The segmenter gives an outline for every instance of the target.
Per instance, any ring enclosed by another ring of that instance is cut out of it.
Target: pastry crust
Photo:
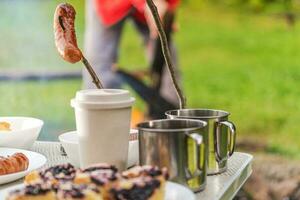
[[[102,163],[102,164],[93,165],[87,168],[83,169],[78,172],[74,181],[77,184],[92,184],[96,186],[99,190],[101,192],[102,198],[106,200],[110,200],[113,199],[112,195],[109,191],[113,188],[120,179],[121,177],[119,173],[118,174],[118,169],[114,166]]]
[[[56,196],[57,200],[74,200],[72,199],[81,200],[102,200],[102,197],[99,190],[98,190],[96,186],[92,185],[80,184],[82,185],[75,185],[71,183],[67,183],[60,185],[61,186],[57,189]]]
[[[5,157],[0,157],[0,175],[5,175],[18,172],[24,171],[28,169],[29,163],[29,159],[22,153],[16,153],[11,156]]]
[[[66,164],[58,165],[51,167],[48,168],[39,172],[35,171],[32,172],[28,174],[25,178],[25,184],[48,183],[47,184],[53,185],[55,186],[61,182],[73,181],[75,177],[76,173],[76,170],[74,166],[68,163]]]
[[[115,187],[111,189],[110,193],[111,192],[113,196],[113,199],[120,200],[126,199],[127,200],[145,200],[143,199],[152,200],[163,200],[165,192],[165,183],[168,178],[168,174],[165,168],[161,170],[157,167],[147,166],[137,166],[122,173],[122,178]]]
[[[35,185],[28,185],[24,187],[25,188],[18,190],[20,189],[11,192],[6,199],[7,200],[56,200],[56,197],[54,191],[52,191],[50,187],[46,185],[37,184]]]

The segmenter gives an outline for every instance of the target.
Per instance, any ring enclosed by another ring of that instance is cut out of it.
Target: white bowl
[[[70,163],[75,166],[78,167],[80,166],[78,145],[79,147],[78,140],[78,136],[76,131],[70,131],[72,132],[67,132],[62,134],[59,136],[59,140],[64,148],[65,151],[68,156],[69,160]],[[138,156],[139,152],[138,151],[138,140],[137,139],[129,141],[128,157],[127,166],[129,167],[138,164]],[[130,138],[136,138],[137,130],[131,129],[130,132]]]
[[[0,147],[6,147],[24,149],[30,149],[35,141],[36,141],[43,125],[43,121],[35,118],[25,117],[0,117],[0,122],[7,122],[11,125],[10,129],[12,130],[10,131],[0,131]]]
[[[66,152],[70,163],[75,166],[78,167],[80,166],[79,160],[78,143],[78,139],[76,131],[74,131],[70,132],[64,133],[59,136],[59,140],[61,143],[65,151]]]

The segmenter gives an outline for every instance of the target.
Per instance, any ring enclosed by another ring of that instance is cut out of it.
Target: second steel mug
[[[235,126],[232,122],[228,121],[228,117],[230,113],[221,110],[203,109],[182,109],[180,110],[172,110],[165,113],[169,119],[190,119],[206,121],[208,130],[208,163],[208,175],[218,174],[226,171],[227,167],[227,160],[234,152],[236,137],[236,130]]]

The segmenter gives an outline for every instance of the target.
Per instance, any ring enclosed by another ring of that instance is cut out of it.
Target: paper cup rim
[[[77,108],[92,109],[114,109],[131,107],[135,101],[135,98],[133,97],[129,97],[131,98],[126,101],[119,101],[107,103],[108,102],[89,102],[77,101],[75,98],[71,99],[71,105],[73,108]]]

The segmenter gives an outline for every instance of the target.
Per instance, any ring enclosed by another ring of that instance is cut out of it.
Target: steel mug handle
[[[217,127],[216,136],[215,147],[217,160],[220,162],[227,159],[232,156],[233,152],[234,154],[236,139],[236,128],[234,124],[232,122],[228,121],[222,121],[217,123]],[[218,145],[220,134],[221,133],[220,129],[223,125],[228,127],[230,132],[230,138],[228,146],[229,151],[227,152],[227,156],[224,158],[222,158],[220,151],[220,145]]]
[[[205,157],[205,148],[203,138],[202,136],[196,133],[192,133],[192,134],[187,135],[194,140],[196,144],[196,165],[197,167],[194,173],[193,172],[192,174],[188,168],[184,168],[186,169],[186,175],[187,179],[191,179],[201,175],[202,174],[204,170],[203,168],[205,167],[204,164],[205,158],[202,158],[202,163],[201,161],[200,163],[201,159],[200,155],[204,155]]]

